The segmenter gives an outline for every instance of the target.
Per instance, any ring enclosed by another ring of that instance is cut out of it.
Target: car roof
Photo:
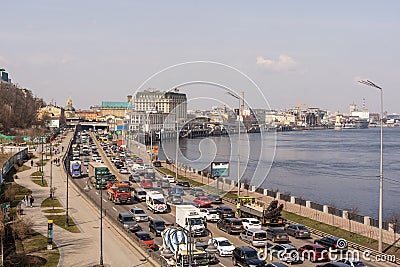
[[[276,267],[287,267],[287,265],[283,263],[279,262],[271,262],[273,263],[269,263]]]
[[[130,213],[126,212],[123,212],[119,213],[120,216],[125,217],[132,217],[132,215]]]
[[[240,220],[236,218],[225,218],[225,220],[232,221],[239,221],[240,223]]]
[[[138,236],[150,235],[150,234],[146,232],[141,231],[139,232],[134,233]]]
[[[239,249],[245,251],[255,251],[255,249],[251,247],[247,246],[243,246],[239,247],[236,247]]]
[[[131,208],[131,210],[139,210],[143,211],[143,209],[141,208]]]
[[[255,228],[251,228],[251,227],[248,229],[246,230],[249,231],[256,233],[266,233],[266,231],[261,229]]]
[[[165,221],[164,220],[156,219],[152,219],[152,220],[154,223],[161,222],[165,223]]]
[[[294,248],[296,247],[290,244],[278,244],[278,245],[283,247],[286,248]]]

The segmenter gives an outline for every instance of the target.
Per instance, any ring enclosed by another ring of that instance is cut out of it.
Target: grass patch
[[[18,167],[17,173],[20,172],[21,172],[31,169],[31,167],[24,165],[20,166],[22,167]]]
[[[42,187],[47,187],[48,185],[46,180],[44,178],[43,183],[42,183],[41,179],[32,179],[33,182],[38,185]]]
[[[64,215],[45,215],[49,220],[53,220],[54,224],[70,232],[75,233],[80,233],[80,231],[78,227],[77,227],[75,223],[70,216],[68,216],[69,224],[68,228],[67,226],[66,228],[65,223],[66,216]]]
[[[374,239],[345,230],[335,226],[330,225],[317,221],[313,220],[309,218],[285,211],[283,211],[282,216],[286,219],[296,222],[326,233],[330,235],[339,237],[375,250],[378,250],[378,241]],[[400,248],[396,247],[390,247],[389,249],[390,244],[383,244],[383,248],[389,248],[384,252],[388,254],[396,255],[396,257],[400,257]]]
[[[35,232],[32,236],[22,241],[22,246],[24,251],[27,255],[39,257],[44,259],[43,264],[37,266],[44,266],[48,267],[53,266],[57,266],[59,262],[60,258],[60,254],[58,249],[55,243],[53,243],[53,250],[47,250],[47,237]]]
[[[40,171],[36,171],[34,172],[29,176],[40,176],[41,177],[42,176],[42,172]]]
[[[57,198],[53,197],[53,199],[49,198],[46,198],[41,204],[41,208],[52,207],[63,207]]]
[[[65,212],[65,209],[61,209],[57,208],[59,209],[50,209],[42,210],[43,213],[61,213]]]
[[[43,161],[41,160],[40,159],[37,163],[36,161],[36,166],[42,166],[46,165],[46,163],[50,160],[48,159],[43,159]]]

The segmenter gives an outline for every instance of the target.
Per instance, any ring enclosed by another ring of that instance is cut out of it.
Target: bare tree
[[[349,221],[349,227],[350,235],[351,237],[353,233],[352,232],[351,221],[357,216],[359,209],[358,207],[352,207],[348,212],[347,217]]]
[[[26,218],[21,218],[11,224],[11,227],[13,231],[14,238],[19,240],[23,240],[27,238],[32,232],[32,228],[33,224],[31,220]]]
[[[400,214],[396,213],[393,213],[388,216],[388,220],[387,221],[392,224],[393,229],[394,233],[394,240],[393,245],[395,245],[397,241],[396,234],[400,229]]]

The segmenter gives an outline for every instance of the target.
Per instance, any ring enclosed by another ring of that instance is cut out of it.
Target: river
[[[256,134],[241,134],[240,142],[240,177],[259,187],[273,189],[322,204],[332,205],[341,209],[357,209],[358,213],[377,218],[378,214],[379,186],[380,128],[369,129],[353,129],[338,131],[330,130],[299,131]],[[198,139],[180,139],[180,145],[179,162],[183,162],[197,169],[203,169],[208,167],[212,161],[230,161],[230,179],[237,179],[238,145],[238,135],[227,136]],[[400,191],[400,145],[399,140],[400,128],[384,128],[383,148],[384,194],[384,219],[394,213],[400,214],[400,207],[399,203]],[[175,142],[164,141],[161,150],[170,158],[175,159]]]

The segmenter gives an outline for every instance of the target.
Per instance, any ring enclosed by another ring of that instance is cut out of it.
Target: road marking
[[[98,192],[94,192],[98,195],[100,194]]]
[[[114,207],[111,208],[114,209],[116,211],[118,210]]]
[[[224,267],[226,267],[224,264],[220,263],[218,264]]]
[[[108,201],[104,199],[102,200],[107,203]]]

